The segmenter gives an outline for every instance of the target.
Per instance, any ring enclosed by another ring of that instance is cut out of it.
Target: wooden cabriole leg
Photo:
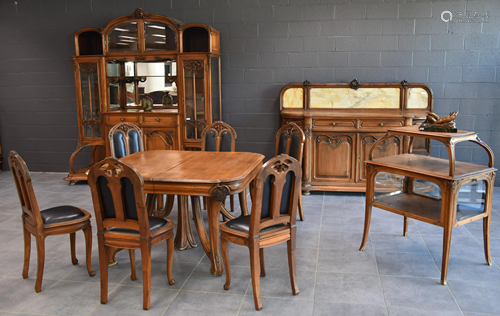
[[[371,203],[373,200],[374,194],[373,189],[374,191],[374,181],[376,173],[373,169],[371,165],[367,165],[366,170],[366,195],[365,216],[364,229],[363,233],[362,242],[359,251],[361,251],[365,248],[369,232],[370,225],[372,212],[372,208]]]
[[[78,260],[77,260],[75,251],[76,239],[76,233],[74,232],[72,233],[70,233],[70,242],[71,260],[73,265],[74,265],[78,264]]]
[[[449,254],[451,245],[452,229],[454,228],[449,225],[444,226],[443,239],[443,249],[442,258],[441,279],[441,284],[446,286],[447,282],[447,274],[448,270]]]
[[[290,279],[292,290],[293,295],[295,295],[299,294],[299,290],[298,285],[296,279],[296,228],[292,228],[291,231],[291,238],[287,242],[288,259]]]
[[[241,207],[241,214],[245,216],[249,215],[249,213],[247,203],[247,189],[244,189],[242,192],[238,193],[240,205]],[[233,197],[231,194],[231,198]]]
[[[256,310],[262,310],[262,304],[260,292],[260,287],[259,264],[259,256],[260,240],[256,239],[252,239],[249,244],[250,259],[251,269],[251,276],[253,292],[255,307]]]
[[[406,216],[404,216],[403,234],[403,236],[407,236],[408,232],[409,218]]]
[[[135,250],[133,249],[129,249],[129,253],[131,270],[131,277],[130,277],[132,281],[135,281],[137,278],[136,271],[136,267]]]
[[[174,237],[172,233],[167,240],[167,267],[166,269],[168,281],[170,285],[174,285],[175,281],[172,277],[172,269],[174,250]]]
[[[24,262],[22,276],[25,280],[28,276],[30,259],[31,245],[31,235],[27,230],[24,223],[23,222],[23,227],[24,247]]]
[[[490,251],[490,228],[491,212],[490,215],[484,218],[483,219],[483,236],[484,246],[485,256],[487,264],[491,266],[492,265],[492,261]]]
[[[200,199],[200,197],[196,196],[191,196],[191,202],[193,213],[193,218],[195,225],[196,230],[200,240],[200,242],[204,250],[208,257],[212,256],[211,255],[210,245],[210,241],[206,231]],[[207,197],[203,197],[204,199]]]
[[[37,273],[36,277],[35,290],[37,293],[41,291],[44,267],[45,247],[44,243],[45,241],[45,236],[39,236],[36,236],[37,240],[36,244],[37,246]]]
[[[88,227],[87,227],[83,229],[84,237],[85,235],[86,259],[86,264],[88,273],[91,277],[95,276],[95,272],[92,267],[91,264],[92,243],[92,230],[89,222]]]
[[[221,244],[221,250],[223,258],[224,265],[226,276],[226,281],[224,285],[224,290],[229,290],[231,282],[231,276],[229,259],[228,246],[228,242],[222,235],[220,240]]]

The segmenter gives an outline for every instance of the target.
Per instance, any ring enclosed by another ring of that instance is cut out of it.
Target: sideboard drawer
[[[389,119],[385,120],[383,119],[379,119],[375,120],[360,120],[360,129],[385,129],[393,127],[400,127],[404,126],[404,119],[393,120]]]
[[[117,116],[111,115],[107,115],[108,120],[107,121],[107,125],[113,126],[117,124],[122,122],[126,122],[136,124],[140,123],[137,115],[115,115]]]
[[[355,128],[356,126],[356,120],[352,119],[326,119],[328,120],[320,119],[316,120],[313,120],[313,127],[324,128],[326,127],[335,129],[338,128]]]
[[[177,125],[173,116],[143,116],[142,121],[142,125],[155,126],[175,126]]]

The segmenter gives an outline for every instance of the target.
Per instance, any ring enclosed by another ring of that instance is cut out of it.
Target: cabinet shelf
[[[374,199],[372,206],[384,209],[405,216],[440,226],[439,222],[441,214],[441,201],[439,200],[424,196],[415,194],[403,193],[386,196]],[[406,211],[399,211],[404,210]]]

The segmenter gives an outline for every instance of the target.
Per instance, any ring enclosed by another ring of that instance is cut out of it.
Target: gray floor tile
[[[347,274],[322,272],[318,272],[317,275],[316,291],[315,296],[315,302],[339,303],[358,304],[362,304],[369,302],[374,305],[379,305],[384,306],[384,300],[379,276],[375,275]]]
[[[471,234],[476,237],[480,239],[484,238],[483,237],[483,225],[482,220],[478,220],[468,224],[464,225]],[[490,225],[490,238],[500,239],[500,222],[491,222]]]
[[[48,290],[41,292],[37,300],[34,301],[23,310],[24,313],[39,313],[43,314],[67,316],[72,315],[88,315],[96,306],[100,305],[100,287],[98,283],[74,282],[60,281]],[[109,290],[110,292],[116,287],[110,284]]]
[[[435,310],[416,308],[412,308],[393,306],[388,306],[389,316],[432,316],[463,316],[462,312],[458,311]]]
[[[313,315],[313,306],[314,302],[311,300],[294,300],[262,297],[262,303],[263,307],[261,311],[256,311],[253,296],[246,296],[238,316],[255,315],[262,316],[260,315],[278,316],[276,315],[297,316],[306,316]]]
[[[324,216],[321,223],[321,229],[322,231],[326,230],[335,231],[362,232],[364,227],[364,217],[342,217],[328,216]]]
[[[318,271],[325,272],[345,273],[366,274],[378,274],[376,259],[373,253],[374,252],[353,250],[342,251],[327,249],[321,249],[319,254],[318,265]]]
[[[435,261],[431,254],[419,253],[389,253],[376,253],[377,264],[380,275],[402,276],[415,277],[440,278],[440,271],[437,266]]]
[[[460,281],[456,280],[450,280],[448,283],[451,290],[462,310],[466,312],[474,312],[485,313],[500,314],[500,302],[498,293],[499,283],[497,282]]]
[[[227,294],[228,292],[224,288],[226,277],[225,273],[219,277],[213,277],[210,273],[210,264],[199,264],[192,273],[191,277],[187,280],[181,290],[220,293]],[[231,283],[229,293],[232,295],[245,295],[251,278],[251,273],[249,267],[231,266]]]
[[[468,237],[452,236],[450,251],[450,256],[467,256],[479,258],[484,256],[484,251],[478,242],[472,237]],[[434,257],[438,260],[441,258],[443,249],[443,238],[439,236],[429,236],[425,235],[421,237],[423,237],[430,251]]]
[[[391,252],[414,253],[430,253],[424,241],[420,235],[410,235],[406,236],[400,235],[386,234],[372,233],[371,236],[374,249],[375,252]]]
[[[350,304],[337,304],[321,302],[315,302],[314,307],[314,316],[329,316],[333,315],[340,316],[348,316],[352,315],[361,316],[387,316],[387,310],[385,306],[372,305]]]
[[[276,270],[266,269],[266,276],[260,278],[261,288],[261,297],[267,297],[282,298],[296,300],[314,300],[314,295],[315,279],[316,275],[314,273],[307,271],[297,271],[296,276],[299,289],[299,294],[295,296],[293,295],[290,282],[290,278],[288,269],[284,270],[285,269]],[[246,295],[252,295],[251,283]]]
[[[358,250],[361,244],[363,234],[361,230],[361,232],[347,232],[329,231],[325,230],[321,232],[320,243],[320,249],[343,250]],[[371,240],[370,236],[363,251],[373,251]]]
[[[176,297],[165,313],[165,315],[172,316],[190,315],[191,316],[236,316],[244,299],[244,295],[232,295],[212,293],[181,291]]]
[[[16,278],[10,277],[0,277],[0,310],[7,312],[18,312],[37,299],[58,282],[54,280],[42,280],[42,292],[36,293],[34,289],[35,283],[35,278],[22,279],[20,275]]]
[[[395,306],[437,310],[442,310],[459,311],[459,307],[456,302],[449,288],[440,284],[439,278],[434,279],[428,278],[399,277],[389,276],[381,276],[382,285],[387,306]]]
[[[178,293],[178,290],[172,290],[155,288],[151,288],[150,307],[148,311],[143,310],[143,290],[142,285],[137,287],[125,286],[118,286],[113,291],[108,294],[108,300],[107,304],[100,304],[88,315],[95,316],[101,315],[106,316],[110,316],[114,315],[119,316],[152,315],[156,315],[160,316],[164,314],[166,310]]]

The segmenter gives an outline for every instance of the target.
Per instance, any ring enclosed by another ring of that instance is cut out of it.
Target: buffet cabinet
[[[132,14],[115,19],[102,29],[92,28],[85,28],[76,32],[74,36],[76,55],[71,57],[75,77],[79,135],[78,144],[69,161],[70,173],[65,179],[73,183],[77,180],[86,180],[89,167],[97,161],[110,154],[108,132],[115,125],[122,122],[129,122],[137,125],[143,130],[145,150],[163,149],[172,150],[201,150],[201,133],[208,124],[221,119],[220,58],[220,33],[209,26],[197,23],[185,24],[175,19],[155,14],[149,14],[138,8]],[[74,167],[75,158],[85,147],[92,147],[92,160],[90,166],[76,171]]]
[[[303,128],[306,138],[304,149],[302,190],[304,194],[314,191],[331,191],[364,192],[366,188],[366,179],[365,162],[374,143],[385,135],[389,128],[418,125],[424,121],[428,113],[432,111],[433,101],[431,89],[426,85],[403,81],[399,83],[362,83],[354,80],[349,83],[294,83],[284,86],[280,93],[280,126],[293,121]],[[408,146],[408,139],[397,135],[387,139],[374,149],[374,158],[401,154]],[[430,154],[430,141],[426,139],[417,139],[413,146],[413,153],[426,155]],[[382,185],[390,186],[395,180],[388,174]]]

